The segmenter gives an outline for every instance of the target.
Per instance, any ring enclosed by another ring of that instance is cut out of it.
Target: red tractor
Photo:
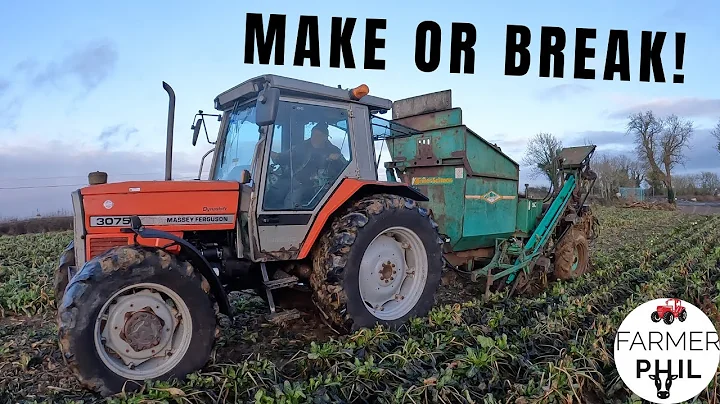
[[[657,306],[657,310],[652,313],[651,318],[653,322],[658,323],[661,319],[668,325],[673,323],[676,317],[683,323],[687,317],[687,311],[682,305],[680,299],[674,298],[666,299],[665,305]]]

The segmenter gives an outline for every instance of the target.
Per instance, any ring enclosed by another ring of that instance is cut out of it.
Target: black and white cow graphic
[[[662,377],[660,372],[656,371],[656,373],[648,375],[650,379],[654,381],[657,392],[657,397],[661,399],[665,399],[669,398],[670,394],[670,389],[672,385],[672,381],[678,378],[678,375],[673,375],[669,372],[662,372],[662,374],[667,375],[664,377]],[[662,379],[665,379],[664,384]]]

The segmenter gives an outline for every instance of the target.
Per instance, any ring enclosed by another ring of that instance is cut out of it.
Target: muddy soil
[[[323,317],[313,304],[309,293],[289,290],[275,291],[276,315],[272,315],[265,300],[253,292],[248,291],[231,293],[230,297],[237,314],[231,323],[228,317],[220,320],[221,333],[208,367],[214,364],[240,362],[262,353],[263,357],[272,360],[280,368],[313,341],[322,342],[339,335],[323,321]],[[0,403],[36,402],[69,402],[73,400],[80,400],[85,403],[99,401],[100,397],[83,389],[65,364],[57,343],[57,328],[53,317],[48,315],[40,317],[14,317],[0,318],[0,399]],[[469,300],[483,292],[485,285],[473,285],[457,272],[450,270],[445,273],[436,298],[437,304],[451,304]]]

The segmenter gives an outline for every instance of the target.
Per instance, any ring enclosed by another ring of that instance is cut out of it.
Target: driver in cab
[[[293,206],[300,202],[305,203],[309,202],[317,191],[317,187],[314,181],[318,175],[322,175],[323,170],[328,172],[326,174],[333,182],[348,163],[339,148],[330,142],[327,124],[319,123],[312,128],[310,138],[282,153],[271,151],[270,157],[277,164],[287,166],[292,165],[293,177],[293,182],[302,186],[302,192],[299,188],[293,190]]]

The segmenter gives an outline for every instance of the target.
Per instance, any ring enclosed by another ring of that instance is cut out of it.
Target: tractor
[[[657,306],[656,310],[651,313],[651,320],[656,323],[662,319],[665,324],[669,325],[673,323],[676,318],[683,323],[686,320],[687,316],[686,308],[682,306],[681,300],[676,298],[671,298],[666,300],[665,305],[661,305]]]
[[[560,185],[539,199],[519,192],[519,164],[462,123],[462,109],[453,107],[450,89],[397,101],[371,96],[366,85],[344,89],[273,75],[263,75],[246,81],[218,95],[213,102],[218,114],[197,113],[192,122],[192,145],[196,145],[202,130],[212,147],[203,155],[197,180],[173,181],[171,172],[176,94],[166,82],[162,84],[169,96],[165,180],[109,182],[105,172],[90,173],[89,185],[71,193],[74,216],[74,239],[63,252],[55,276],[59,344],[67,363],[84,386],[106,395],[133,387],[128,382],[182,377],[205,366],[216,340],[219,315],[234,316],[228,295],[229,291],[255,289],[267,300],[270,316],[278,314],[274,294],[290,288],[308,292],[326,322],[342,333],[379,324],[394,329],[430,311],[444,271],[454,268],[469,273],[472,281],[485,283],[485,295],[510,286],[509,295],[528,289],[539,279],[570,279],[580,276],[589,269],[589,246],[599,225],[585,201],[596,177],[589,164],[595,145],[564,148],[552,164]],[[205,122],[208,118],[219,120],[218,138],[211,142]],[[201,180],[205,158],[212,153],[209,178]],[[391,159],[380,167],[384,145]],[[387,179],[379,180],[379,169],[384,169]],[[392,110],[392,120],[381,117]]]

